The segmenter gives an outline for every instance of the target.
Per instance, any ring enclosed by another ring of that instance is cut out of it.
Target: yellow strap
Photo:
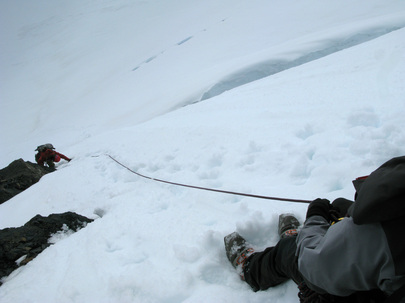
[[[336,223],[337,223],[345,218],[343,217],[339,218],[337,221],[333,221],[331,224],[331,226],[335,224]]]

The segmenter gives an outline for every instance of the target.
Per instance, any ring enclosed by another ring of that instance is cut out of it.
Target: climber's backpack
[[[48,143],[46,144],[45,144],[38,146],[36,150],[34,151],[42,152],[48,149],[53,149],[51,150],[55,149],[52,144]]]

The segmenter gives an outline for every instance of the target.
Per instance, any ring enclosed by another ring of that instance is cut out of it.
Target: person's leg
[[[281,214],[279,218],[278,232],[281,239],[276,246],[267,248],[264,252],[254,252],[250,244],[245,241],[245,239],[235,232],[228,235],[224,238],[226,254],[232,265],[236,268],[242,279],[246,281],[251,286],[254,291],[264,290],[270,287],[275,286],[292,278],[297,284],[301,282],[302,278],[298,270],[297,260],[295,256],[296,248],[296,240],[297,230],[300,224],[298,220],[291,214]]]
[[[263,251],[252,254],[246,261],[244,265],[244,280],[250,285],[254,291],[265,290],[270,287],[278,285],[290,279],[294,280],[298,284],[302,281],[302,277],[298,270],[297,262],[295,254],[296,248],[296,236],[281,239],[275,247],[270,247]]]
[[[46,162],[49,168],[54,169],[55,169],[55,165],[53,161],[49,159],[46,161]]]

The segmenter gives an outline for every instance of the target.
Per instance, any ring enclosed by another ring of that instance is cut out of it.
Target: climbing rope
[[[217,192],[221,193],[228,194],[243,196],[255,198],[274,200],[292,202],[305,203],[309,203],[313,201],[311,200],[307,200],[295,199],[275,197],[266,196],[250,194],[230,191],[215,189],[202,187],[174,182],[172,182],[160,179],[150,177],[139,173],[131,169],[125,165],[120,162],[109,154],[105,154],[107,156],[118,164],[132,173],[144,178],[155,181],[173,185],[178,186],[203,190]]]

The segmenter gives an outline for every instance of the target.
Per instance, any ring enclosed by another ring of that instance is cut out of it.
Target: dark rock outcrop
[[[0,278],[7,276],[18,267],[26,264],[34,258],[45,249],[52,244],[47,241],[51,236],[59,231],[68,228],[69,230],[76,231],[84,227],[93,220],[72,212],[67,212],[60,214],[52,214],[47,217],[37,215],[29,221],[23,226],[16,228],[6,228],[0,231]],[[15,262],[20,259],[20,263]]]
[[[0,170],[0,204],[12,198],[13,197],[39,181],[42,176],[53,171],[51,168],[43,167],[37,164],[26,161],[26,162],[22,159],[18,159],[9,164],[8,166]]]

